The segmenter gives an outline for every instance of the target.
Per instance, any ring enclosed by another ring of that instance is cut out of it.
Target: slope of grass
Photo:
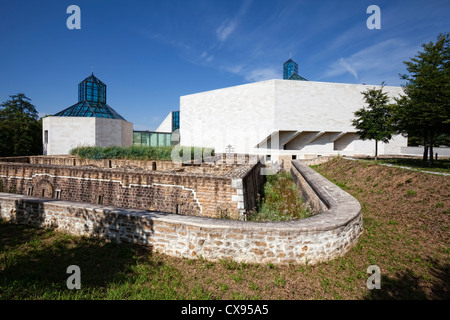
[[[428,163],[424,163],[422,159],[416,158],[380,158],[376,161],[372,160],[365,160],[374,163],[382,164],[401,167],[409,168],[413,170],[434,172],[450,174],[450,158],[441,158],[438,160],[434,160],[432,167],[428,167]]]
[[[111,243],[93,239],[65,235],[52,231],[0,222],[0,299],[275,299],[291,300],[311,299],[450,299],[450,248],[449,244],[450,196],[450,178],[383,166],[364,162],[339,159],[314,167],[320,172],[359,200],[362,207],[364,231],[357,244],[343,257],[314,266],[306,265],[277,266],[272,264],[255,264],[239,263],[228,259],[212,262],[201,258],[193,259],[170,257],[137,245]],[[81,290],[69,290],[66,286],[67,275],[66,270],[69,265],[78,265],[81,270]],[[381,268],[381,289],[368,290],[366,283],[369,276],[367,269],[372,264]]]

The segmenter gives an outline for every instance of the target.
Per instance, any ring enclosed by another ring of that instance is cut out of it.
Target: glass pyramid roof
[[[292,75],[287,79],[290,80],[297,80],[308,81],[307,79],[301,76],[296,73],[292,73]]]
[[[80,117],[93,117],[117,119],[126,120],[106,103],[106,85],[92,74],[82,81],[78,86],[78,98],[79,102],[55,114],[55,116]]]
[[[105,103],[96,102],[88,101],[80,101],[74,105],[54,115],[56,116],[79,117],[93,117],[106,118],[126,120],[112,108]]]

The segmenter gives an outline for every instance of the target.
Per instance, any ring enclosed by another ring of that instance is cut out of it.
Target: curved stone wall
[[[46,199],[13,194],[0,193],[1,219],[43,227],[50,227],[76,235],[96,236],[104,238],[141,243],[150,246],[154,249],[169,255],[192,258],[201,257],[210,260],[229,259],[251,263],[263,263],[286,264],[291,263],[312,264],[333,259],[346,253],[357,241],[363,229],[360,205],[358,201],[313,170],[297,161],[293,161],[291,170],[298,185],[302,187],[303,194],[313,206],[318,209],[319,213],[306,219],[283,222],[253,222],[168,214],[82,203]]]

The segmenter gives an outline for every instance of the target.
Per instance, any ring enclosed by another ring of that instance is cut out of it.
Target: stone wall
[[[279,222],[254,222],[160,213],[134,209],[127,209],[95,204],[89,204],[11,194],[0,193],[0,211],[1,219],[8,221],[33,225],[39,227],[47,227],[77,235],[95,236],[120,241],[128,241],[148,245],[159,252],[179,257],[195,258],[200,256],[211,261],[228,258],[233,260],[254,263],[267,263],[286,264],[291,263],[312,264],[333,259],[346,253],[357,241],[363,229],[361,210],[358,201],[311,169],[297,161],[293,161],[293,169],[298,171],[295,175],[303,178],[301,184],[310,186],[310,191],[304,193],[309,197],[315,198],[325,210],[316,215],[302,220]]]
[[[170,170],[179,169],[182,167],[182,163],[177,163],[170,161],[159,161],[153,160],[149,161],[141,160],[113,159],[102,159],[104,160],[86,159],[80,158],[76,156],[30,156],[28,162],[34,164],[40,164],[66,166],[73,166],[80,167],[87,166],[103,168],[139,168],[145,170]],[[1,162],[5,158],[1,158]]]
[[[256,198],[258,191],[253,188],[246,190],[247,184],[251,185],[252,181],[242,184],[239,191],[234,187],[233,180],[245,178],[246,174],[260,168],[253,165],[234,167],[221,166],[217,171],[212,167],[183,166],[167,162],[156,162],[156,167],[164,167],[167,171],[154,170],[154,165],[151,161],[144,163],[135,163],[125,160],[82,160],[73,158],[29,157],[30,163],[0,162],[0,174],[1,190],[19,194],[50,198],[61,200],[68,200],[130,208],[191,215],[214,217],[226,216],[237,219],[240,215],[253,208],[246,205],[240,197],[245,193],[248,199],[247,204],[256,204],[251,198]]]

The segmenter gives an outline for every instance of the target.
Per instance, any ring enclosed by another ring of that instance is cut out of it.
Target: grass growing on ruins
[[[173,146],[163,146],[159,147],[143,146],[133,146],[125,147],[113,146],[109,147],[89,146],[74,147],[70,152],[71,155],[75,155],[87,159],[119,159],[142,160],[163,160],[168,161],[172,160]],[[214,150],[212,149],[197,147],[181,147],[178,153],[178,157],[182,158],[187,156],[189,159],[193,159],[199,155],[206,157],[207,156],[214,155]],[[186,152],[190,153],[188,155],[184,154]]]
[[[374,163],[339,159],[314,167],[322,174],[358,199],[362,207],[364,231],[356,245],[345,256],[315,266],[307,265],[278,266],[273,264],[252,264],[225,259],[213,262],[205,260],[200,256],[189,258],[178,258],[151,251],[146,247],[124,243],[120,244],[82,237],[70,236],[50,230],[37,229],[32,227],[0,222],[0,299],[247,299],[251,300],[346,299],[450,299],[450,233],[450,177],[442,176],[383,166]],[[79,265],[81,272],[81,290],[69,290],[66,286],[68,265]],[[368,290],[366,283],[369,276],[366,271],[371,264],[381,268],[381,289]]]
[[[303,200],[297,189],[290,172],[281,172],[274,175],[268,175],[264,186],[262,198],[259,204],[258,209],[248,215],[248,220],[253,221],[282,221],[299,219],[308,217],[310,214],[308,210],[304,206]]]

